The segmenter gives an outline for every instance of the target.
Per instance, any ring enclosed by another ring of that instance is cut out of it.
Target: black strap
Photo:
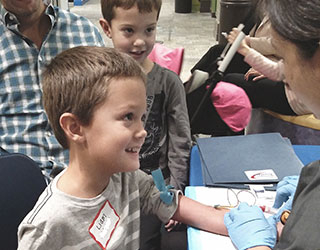
[[[10,154],[9,153],[9,152],[4,149],[0,146],[0,155]]]

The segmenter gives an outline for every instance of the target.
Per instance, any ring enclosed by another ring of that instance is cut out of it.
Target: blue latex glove
[[[275,223],[269,224],[262,211],[259,207],[255,206],[250,206],[246,203],[241,203],[238,207],[230,210],[230,212],[226,213],[224,217],[224,222],[228,230],[229,235],[231,239],[235,245],[239,250],[244,250],[252,247],[259,246],[267,246],[273,248],[276,242],[277,236],[277,231]]]
[[[274,214],[273,216],[269,216],[267,219],[268,222],[271,227],[276,227],[277,226],[277,222],[278,222],[276,217]]]
[[[287,210],[291,211],[292,207],[293,196],[291,196],[285,204],[280,208],[278,212],[274,215],[272,216],[275,218],[276,222],[279,222],[280,220],[281,214],[282,216],[283,211]]]
[[[277,188],[275,200],[273,207],[278,208],[280,208],[284,202],[285,203],[290,197],[293,197],[299,180],[299,176],[286,176],[278,183]],[[291,206],[290,209],[288,210],[291,210]]]

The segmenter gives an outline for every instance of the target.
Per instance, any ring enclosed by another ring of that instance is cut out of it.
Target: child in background
[[[252,67],[245,75],[243,80],[241,74],[229,74],[225,76],[224,80],[235,84],[245,90],[254,108],[265,108],[278,113],[286,115],[303,115],[311,113],[310,109],[296,97],[296,95],[285,81],[283,69],[283,60],[277,59],[274,61],[250,47],[247,41],[249,39],[243,39],[238,49],[238,53],[244,56],[244,61]],[[228,36],[228,42],[233,43],[239,33],[238,29],[234,27]],[[273,47],[271,41],[271,36],[263,44],[269,44],[269,46]]]
[[[172,204],[166,204],[160,200],[160,192],[155,188],[152,178],[139,169],[139,151],[143,144],[146,133],[143,127],[146,105],[145,75],[138,64],[131,57],[110,48],[96,47],[75,47],[60,54],[47,66],[42,77],[44,106],[56,137],[63,147],[70,150],[69,166],[54,179],[42,194],[34,208],[21,223],[18,230],[19,250],[90,249],[126,249],[135,250],[139,249],[139,229],[140,209],[146,214],[151,213],[156,214],[164,223],[172,218],[199,228],[218,233],[227,234],[222,220],[225,212],[196,202],[182,195],[180,191],[170,190],[174,195]]]
[[[100,20],[100,24],[105,33],[113,42],[114,48],[131,56],[140,64],[147,75],[147,110],[145,124],[145,128],[147,132],[147,136],[140,152],[140,168],[149,175],[153,169],[160,167],[166,180],[166,182],[174,187],[183,191],[187,183],[188,177],[188,166],[191,144],[191,136],[189,120],[186,103],[186,98],[183,84],[180,79],[175,73],[152,62],[148,57],[154,46],[156,37],[156,28],[160,10],[162,4],[161,0],[102,0],[101,3],[103,18]],[[144,248],[144,243],[141,244],[141,250],[159,249],[160,243],[160,232],[161,222],[156,217],[148,216],[142,218],[141,239],[148,242],[150,237],[150,244]]]

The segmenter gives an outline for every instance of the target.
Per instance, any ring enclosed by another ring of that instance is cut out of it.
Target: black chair
[[[38,199],[38,198],[47,185],[44,177],[38,165],[30,158],[22,154],[5,154],[0,156],[0,233],[1,249],[12,250],[17,250],[17,230],[20,223],[27,214],[33,207]]]

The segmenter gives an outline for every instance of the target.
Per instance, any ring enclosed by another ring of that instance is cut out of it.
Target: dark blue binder
[[[299,175],[303,165],[295,153],[290,143],[278,133],[267,133],[263,134],[256,134],[236,136],[229,136],[205,138],[197,138],[197,144],[199,149],[204,183],[207,186],[217,186],[239,188],[248,188],[248,184],[264,184],[272,185],[271,189],[275,189],[275,184],[285,176],[294,175]],[[273,180],[250,180],[245,173],[245,171],[258,170],[265,170],[272,169],[278,178]]]

